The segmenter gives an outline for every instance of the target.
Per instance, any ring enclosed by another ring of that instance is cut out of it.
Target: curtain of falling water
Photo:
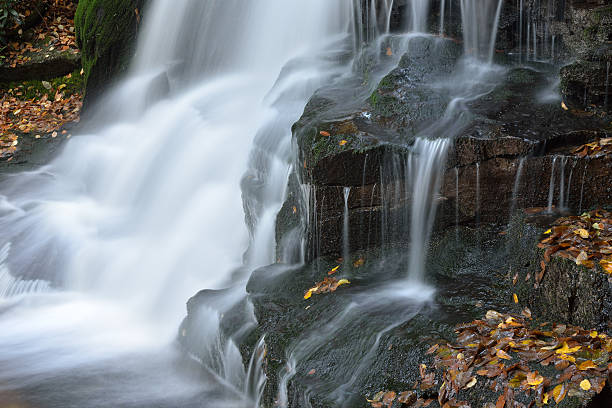
[[[3,182],[0,215],[0,246],[5,252],[1,279],[14,289],[11,279],[26,283],[19,298],[0,299],[0,392],[52,384],[64,406],[86,402],[100,407],[144,403],[203,391],[166,373],[172,356],[168,346],[184,313],[184,302],[198,290],[225,285],[233,269],[242,265],[242,255],[249,242],[249,229],[255,244],[268,249],[274,245],[273,215],[282,201],[290,160],[290,126],[299,116],[309,96],[331,76],[343,72],[334,59],[318,58],[321,51],[342,49],[354,14],[352,0],[331,1],[155,0],[148,11],[130,78],[109,96],[97,119],[104,128],[95,134],[73,137],[59,158],[44,168],[13,176]],[[118,379],[99,389],[61,387],[62,382],[87,367],[87,372]],[[247,177],[254,177],[261,188],[245,190],[245,204],[256,202],[255,209],[246,208],[251,221],[246,228],[239,184],[248,164]],[[169,84],[170,94],[151,99],[152,90],[160,80]],[[273,261],[272,250],[263,250],[264,257],[248,260],[253,266]],[[122,365],[131,357],[149,353],[156,357],[137,360],[129,370]],[[52,286],[53,293],[45,296],[26,292]],[[124,367],[131,381],[119,381]],[[120,358],[119,364],[102,364]]]

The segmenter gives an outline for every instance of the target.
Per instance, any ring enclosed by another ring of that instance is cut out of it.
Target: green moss
[[[100,70],[108,72],[116,69],[125,69],[130,59],[130,51],[134,38],[138,15],[136,11],[139,7],[140,0],[80,0],[77,9],[75,17],[75,25],[77,41],[82,51],[82,63],[86,84],[87,84],[98,64]],[[119,67],[112,67],[116,63]]]

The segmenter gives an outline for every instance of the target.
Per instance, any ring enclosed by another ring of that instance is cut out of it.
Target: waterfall
[[[548,202],[547,209],[548,207],[548,212],[552,212],[554,196],[555,183],[554,185],[555,177],[555,165],[557,160],[557,156],[554,156],[553,159],[551,166],[551,175],[549,185],[549,189]]]
[[[411,180],[413,180],[412,199],[410,217],[410,243],[409,278],[413,281],[422,281],[424,273],[424,266],[430,237],[435,219],[438,202],[437,198],[443,173],[443,166],[450,143],[450,139],[437,139],[433,140],[418,138],[415,143],[413,153],[414,159],[409,169],[412,175]]]
[[[459,199],[459,171],[458,167],[455,167],[455,191],[456,195],[455,200],[455,229],[457,243],[459,240],[459,204],[460,206]]]
[[[427,32],[428,28],[428,21],[430,5],[431,0],[412,0],[408,9],[409,13],[409,21],[411,21],[410,30],[416,32]]]
[[[11,246],[1,271],[4,297],[17,282],[37,282],[26,289],[34,293],[47,283],[55,289],[51,294],[30,293],[32,302],[11,303],[11,309],[0,314],[0,393],[7,384],[37,387],[58,373],[67,379],[91,373],[110,380],[97,390],[70,390],[64,398],[76,398],[89,392],[86,405],[96,405],[99,397],[108,406],[156,405],[157,400],[194,398],[203,392],[202,384],[195,384],[176,372],[173,343],[178,325],[185,312],[185,301],[200,289],[244,284],[245,275],[237,272],[274,261],[276,215],[282,204],[292,161],[291,126],[299,117],[312,93],[332,78],[351,69],[326,55],[350,52],[357,37],[353,0],[265,1],[153,0],[144,14],[137,54],[127,79],[106,97],[93,120],[102,130],[70,138],[61,154],[46,167],[8,177],[2,184],[2,200],[14,208],[0,213],[0,247]],[[233,400],[251,399],[256,405],[259,379],[245,398],[243,389],[228,383],[246,373],[228,369],[230,380],[211,372],[212,388],[227,389]],[[171,91],[160,100],[149,99],[156,78],[165,78]],[[231,347],[219,349],[227,362],[236,360]],[[134,356],[127,369],[124,355]],[[210,401],[211,406],[233,405]]]
[[[466,54],[485,61],[492,62],[495,50],[495,45],[503,0],[461,0],[461,6],[464,46]]]
[[[476,186],[475,217],[477,227],[481,226],[480,225],[480,205],[481,197],[480,199],[481,194],[480,189],[480,164],[478,161],[476,164]]]
[[[444,32],[445,14],[445,0],[441,0],[440,9],[440,28],[439,33],[442,37],[444,35],[445,31]]]
[[[346,266],[350,265],[350,245],[349,238],[350,240],[349,231],[349,210],[348,201],[351,189],[349,187],[345,187],[343,190],[344,203],[343,222],[342,237],[343,249],[343,253],[342,255]]]

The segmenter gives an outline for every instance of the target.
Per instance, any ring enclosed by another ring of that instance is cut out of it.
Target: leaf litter
[[[568,396],[589,399],[603,390],[612,371],[612,340],[608,335],[565,324],[535,323],[529,317],[504,314],[491,310],[482,319],[456,326],[457,341],[453,344],[442,342],[434,344],[427,350],[426,355],[433,356],[433,370],[429,373],[425,364],[419,364],[420,379],[413,389],[399,393],[384,391],[367,400],[373,408],[391,407],[394,401],[409,407],[418,408],[427,406],[436,399],[442,408],[472,408],[470,402],[463,400],[471,388],[477,385],[488,388],[495,396],[483,405],[479,402],[477,408],[529,407],[559,404]]]

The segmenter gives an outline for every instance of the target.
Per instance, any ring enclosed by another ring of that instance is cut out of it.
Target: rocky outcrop
[[[137,33],[140,21],[140,12],[146,0],[80,0],[75,18],[75,23],[78,43],[82,53],[82,60],[83,68],[86,79],[86,94],[84,104],[88,105],[98,97],[108,86],[125,72],[135,51]]]
[[[572,148],[608,135],[606,124],[595,115],[564,109],[553,88],[556,72],[553,66],[542,64],[500,70],[501,80],[483,91],[482,95],[465,102],[466,107],[452,122],[444,122],[442,128],[430,128],[435,119],[443,115],[450,101],[449,92],[436,83],[451,74],[462,48],[452,41],[418,37],[409,42],[406,54],[398,62],[398,67],[382,78],[378,86],[360,106],[343,110],[344,92],[336,89],[321,90],[312,98],[293,130],[299,147],[300,180],[311,187],[308,241],[311,255],[341,255],[345,208],[344,201],[345,188],[350,188],[347,204],[349,212],[349,248],[358,250],[389,243],[406,243],[410,211],[410,176],[406,170],[406,161],[411,153],[415,135],[424,129],[435,136],[438,131],[455,138],[444,165],[437,228],[482,222],[506,223],[513,209],[531,207],[560,206],[577,210],[612,201],[609,175],[612,168],[612,159],[608,156],[581,158],[570,152]],[[277,229],[278,242],[283,241],[283,234],[300,223],[301,212],[291,210],[300,207],[298,193],[294,186],[291,198],[279,215],[283,227]]]
[[[71,73],[80,67],[81,59],[81,55],[70,52],[59,53],[39,61],[33,61],[13,67],[0,66],[0,81],[5,82],[27,81],[34,80],[46,80],[63,76]]]
[[[612,278],[604,272],[598,264],[592,269],[579,265],[567,259],[553,256],[547,263],[542,280],[536,285],[536,275],[540,273],[545,251],[536,247],[551,220],[551,217],[520,215],[514,218],[508,233],[509,237],[509,256],[510,266],[509,273],[517,277],[516,292],[523,303],[527,304],[542,320],[560,321],[606,332],[612,328]]]

